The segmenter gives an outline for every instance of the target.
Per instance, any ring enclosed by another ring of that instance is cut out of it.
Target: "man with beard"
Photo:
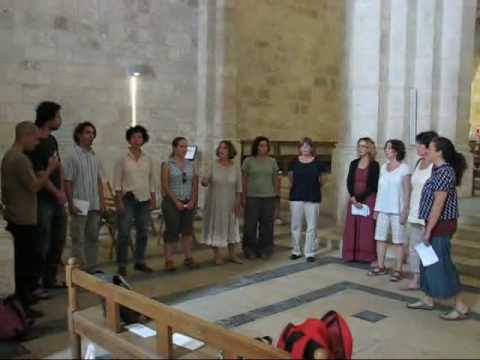
[[[44,188],[38,194],[38,223],[39,239],[36,251],[38,262],[37,276],[39,281],[39,287],[32,293],[38,298],[43,299],[48,298],[47,289],[60,288],[65,284],[57,284],[57,273],[65,243],[66,235],[66,216],[64,207],[66,202],[63,182],[63,168],[61,164],[50,176],[46,182]],[[36,173],[44,172],[48,166],[48,159],[53,156],[58,156],[59,152],[58,143],[52,133],[60,128],[62,121],[60,112],[61,106],[55,102],[45,101],[37,105],[35,125],[38,127],[39,143],[29,155]]]
[[[84,122],[77,125],[73,135],[75,143],[71,152],[64,162],[65,176],[65,186],[69,210],[71,216],[70,231],[72,242],[72,253],[86,271],[93,272],[96,266],[97,258],[97,247],[101,215],[104,210],[104,203],[102,182],[103,168],[100,161],[92,147],[96,134],[96,127],[90,122]]]

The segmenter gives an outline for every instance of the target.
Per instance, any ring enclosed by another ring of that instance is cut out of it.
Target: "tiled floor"
[[[131,269],[127,278],[136,291],[178,308],[251,336],[270,335],[275,341],[283,327],[289,322],[298,323],[309,317],[320,317],[328,311],[333,309],[341,313],[350,325],[354,338],[354,358],[477,358],[480,354],[480,288],[467,288],[466,297],[473,310],[471,319],[458,323],[447,323],[438,318],[440,310],[430,311],[411,311],[406,308],[405,303],[421,297],[420,292],[407,292],[399,290],[405,283],[397,284],[390,283],[387,277],[366,277],[366,265],[344,264],[335,253],[322,254],[312,265],[301,260],[289,261],[288,240],[279,241],[274,257],[268,261],[256,260],[242,265],[230,264],[220,267],[214,266],[209,248],[196,250],[196,257],[202,265],[201,269],[192,272],[180,267],[176,273],[168,274],[160,270],[148,275],[135,272]],[[66,297],[64,292],[59,291],[49,300],[40,304],[39,308],[48,315],[39,322],[31,340],[21,343],[0,343],[0,358],[33,356],[41,358],[62,358],[69,357],[65,312],[66,306]],[[149,264],[156,269],[161,269],[163,260],[159,255],[161,251],[152,240]],[[108,260],[108,248],[104,243],[101,253],[104,260],[104,271],[114,271],[115,265]],[[81,294],[80,302],[82,306],[98,304],[98,299],[87,294]],[[103,350],[99,355],[108,356]]]

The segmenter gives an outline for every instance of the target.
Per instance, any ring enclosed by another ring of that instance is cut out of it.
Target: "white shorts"
[[[382,213],[380,212],[377,218],[375,234],[375,240],[380,241],[387,241],[390,231],[392,235],[392,244],[403,244],[407,242],[407,237],[406,226],[400,224],[400,215]]]

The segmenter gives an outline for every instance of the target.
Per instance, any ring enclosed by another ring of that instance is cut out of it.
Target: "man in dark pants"
[[[27,316],[31,318],[40,317],[42,313],[30,308],[33,302],[31,293],[35,280],[35,274],[32,270],[32,264],[35,264],[35,252],[31,250],[36,248],[37,234],[37,192],[41,190],[51,174],[55,171],[59,164],[55,156],[50,158],[45,172],[36,176],[29,158],[24,153],[28,151],[32,151],[38,142],[38,128],[31,122],[21,122],[16,127],[14,144],[4,155],[1,166],[1,179],[2,201],[5,206],[5,218],[8,224],[6,229],[11,232],[14,239],[16,295],[24,308]]]
[[[65,208],[66,198],[63,183],[63,169],[61,165],[54,171],[46,182],[44,187],[38,194],[38,216],[39,246],[36,250],[39,262],[39,269],[38,278],[40,286],[35,289],[34,295],[40,298],[48,298],[48,293],[46,289],[59,288],[63,286],[57,283],[57,273],[65,243],[66,235],[66,219]],[[35,124],[39,130],[39,143],[29,155],[36,173],[45,171],[48,166],[48,159],[54,155],[58,157],[58,144],[52,132],[60,128],[62,122],[60,112],[62,106],[53,102],[46,101],[39,104],[36,110],[36,119]]]

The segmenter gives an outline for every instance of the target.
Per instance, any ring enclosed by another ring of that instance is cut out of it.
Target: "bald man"
[[[60,165],[56,156],[49,159],[47,171],[36,176],[31,162],[25,153],[33,150],[38,142],[38,129],[33,122],[21,122],[15,128],[15,141],[12,147],[5,153],[1,165],[1,185],[2,201],[5,207],[5,212],[4,216],[8,224],[7,229],[13,235],[15,254],[15,272],[16,294],[25,310],[27,316],[31,318],[41,317],[42,313],[30,308],[33,300],[31,293],[34,287],[35,273],[31,265],[36,263],[33,249],[38,238],[37,233],[37,192],[42,189],[51,174]]]

